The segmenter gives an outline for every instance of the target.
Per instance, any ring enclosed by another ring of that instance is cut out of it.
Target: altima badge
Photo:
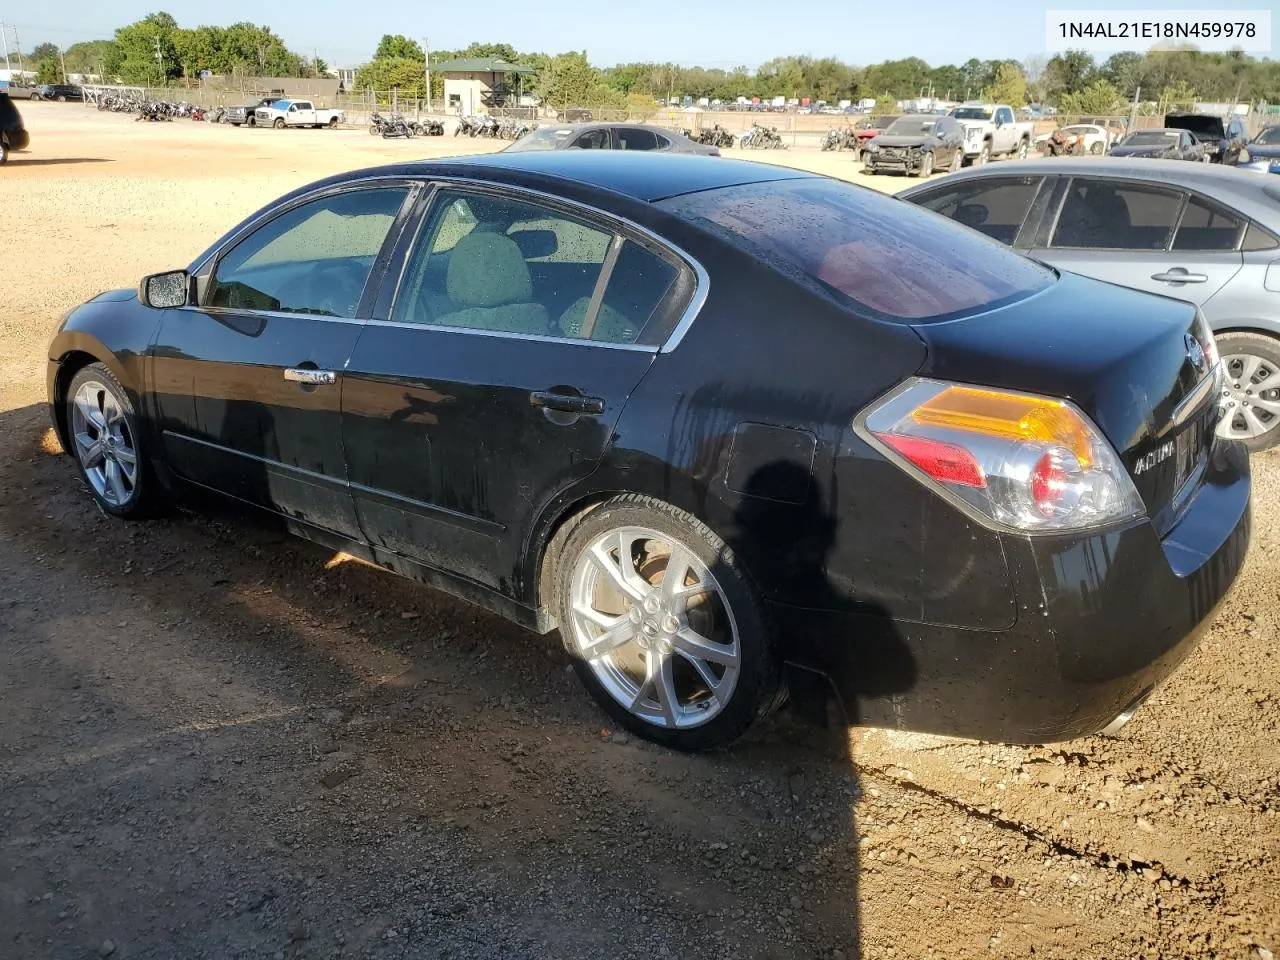
[[[1175,453],[1175,442],[1168,441],[1138,460],[1133,471],[1134,475],[1140,475],[1166,460]],[[1200,363],[1203,365],[1203,355]]]

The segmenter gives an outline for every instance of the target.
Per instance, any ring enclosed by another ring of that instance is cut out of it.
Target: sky
[[[417,39],[428,38],[432,49],[459,49],[474,41],[511,43],[517,50],[554,53],[583,48],[597,67],[632,61],[668,61],[710,67],[756,66],[772,57],[794,54],[837,57],[856,66],[915,55],[934,65],[975,59],[1022,58],[1045,52],[1045,10],[1069,8],[1096,9],[1115,5],[1096,0],[1024,0],[1015,4],[999,0],[913,0],[906,2],[851,0],[812,0],[798,9],[778,0],[699,0],[695,3],[627,2],[602,3],[597,0],[490,0],[480,8],[461,5],[455,9],[470,15],[431,15],[450,8],[417,0],[380,0],[365,12],[348,0],[225,0],[214,5],[200,0],[62,0],[50,3],[0,2],[0,21],[17,28],[24,51],[45,40],[64,45],[112,36],[114,29],[161,8],[170,12],[182,27],[248,21],[269,26],[298,54],[317,54],[333,66],[355,66],[368,60],[382,34],[402,34]],[[1173,0],[1123,0],[1126,9],[1275,8],[1276,0],[1208,0],[1180,4]],[[216,19],[201,10],[217,9]]]

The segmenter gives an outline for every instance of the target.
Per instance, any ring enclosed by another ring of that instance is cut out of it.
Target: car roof
[[[718,157],[668,153],[594,150],[557,150],[488,154],[359,171],[362,176],[396,173],[417,176],[446,175],[475,175],[484,179],[507,180],[510,174],[526,174],[589,186],[625,195],[644,202],[652,202],[684,194],[754,183],[816,177],[812,173],[755,162]]]
[[[1068,175],[1083,176],[1109,176],[1191,189],[1219,199],[1231,198],[1233,205],[1273,230],[1280,229],[1280,211],[1272,175],[1236,169],[1228,166],[1161,159],[1130,159],[1115,157],[1062,157],[1009,161],[965,169],[936,181],[927,181],[897,194],[905,199],[942,184],[1003,177]]]

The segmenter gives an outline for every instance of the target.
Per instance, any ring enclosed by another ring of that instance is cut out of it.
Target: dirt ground
[[[34,145],[0,172],[0,759],[0,958],[665,958],[1010,957],[1271,959],[1280,949],[1280,660],[1278,637],[1280,455],[1255,458],[1257,523],[1250,563],[1204,643],[1118,738],[1019,748],[869,730],[824,730],[784,712],[720,755],[683,757],[612,731],[578,685],[555,638],[538,638],[476,609],[229,515],[186,515],[144,525],[107,521],[47,437],[44,401],[45,344],[61,313],[93,294],[187,262],[235,221],[283,191],[336,170],[478,147],[473,140],[380,141],[358,131],[252,131],[185,122],[150,125],[72,105],[22,104]],[[910,181],[858,177],[849,158],[791,151],[768,159],[838,173],[888,190]]]

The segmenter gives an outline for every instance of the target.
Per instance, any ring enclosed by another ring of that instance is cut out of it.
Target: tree
[[[392,59],[406,59],[422,61],[426,58],[421,46],[417,42],[402,35],[383,35],[373,56],[373,60]]]
[[[540,78],[540,94],[554,106],[561,109],[572,106],[623,104],[624,98],[603,82],[598,72],[589,64],[585,51],[561,54],[552,58],[544,76]]]
[[[92,74],[110,74],[108,67],[116,62],[117,56],[114,41],[108,39],[75,43],[63,52],[68,71],[73,73]]]
[[[115,43],[120,55],[117,69],[124,82],[159,86],[182,72],[174,41],[177,25],[173,17],[166,12],[158,12],[117,30],[115,36]]]
[[[984,89],[982,97],[987,102],[1010,105],[1016,108],[1023,106],[1026,101],[1027,84],[1018,66],[1006,63],[999,66],[995,77],[991,85]]]
[[[383,94],[393,89],[397,89],[400,96],[411,97],[423,97],[425,88],[425,61],[399,57],[385,57],[375,59],[360,69],[355,76],[356,87],[360,89],[373,89],[376,93]]]
[[[1132,94],[1143,82],[1146,65],[1144,56],[1131,50],[1114,54],[1108,58],[1101,68],[1102,75],[1119,90],[1127,95]]]
[[[1196,91],[1188,85],[1185,80],[1180,80],[1175,84],[1165,87],[1161,92],[1159,100],[1160,107],[1159,111],[1161,115],[1170,112],[1181,110],[1193,110],[1196,99]]]
[[[37,61],[47,60],[58,61],[60,57],[60,48],[55,44],[49,42],[45,42],[36,46],[32,51],[30,55],[31,59]]]
[[[1058,104],[1060,113],[1067,116],[1096,115],[1104,116],[1117,114],[1123,107],[1123,98],[1118,90],[1106,79],[1100,77],[1078,92],[1061,96]]]
[[[877,97],[876,102],[871,111],[872,116],[885,116],[892,115],[898,112],[897,100],[891,95],[887,93],[883,93]]]
[[[61,76],[57,64],[54,60],[46,59],[42,59],[36,63],[36,82],[39,84],[50,84],[60,82]]]
[[[1076,93],[1082,90],[1093,81],[1096,70],[1092,56],[1084,50],[1069,50],[1064,53],[1055,55],[1049,61],[1046,68],[1049,78],[1049,92],[1051,96]]]
[[[1048,57],[1042,54],[1032,54],[1024,58],[1021,65],[1027,88],[1026,92],[1029,102],[1039,104],[1046,100],[1047,88],[1046,80]]]

